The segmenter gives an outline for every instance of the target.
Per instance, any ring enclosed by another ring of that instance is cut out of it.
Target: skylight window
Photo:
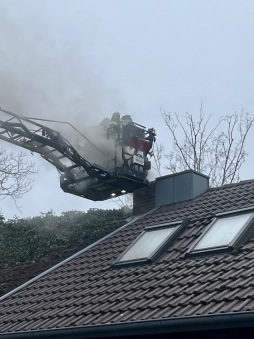
[[[144,232],[141,233],[138,237],[119,257],[114,265],[129,265],[137,263],[143,263],[152,262],[159,258],[166,250],[170,244],[174,241],[179,234],[186,225],[186,222],[179,221],[174,223],[157,225],[145,228]]]
[[[223,251],[228,250],[242,241],[245,233],[249,230],[250,226],[253,222],[254,214],[253,210],[249,210],[244,212],[240,211],[233,213],[221,215],[217,216],[208,227],[207,231],[203,233],[200,237],[187,254],[209,253],[220,250]]]

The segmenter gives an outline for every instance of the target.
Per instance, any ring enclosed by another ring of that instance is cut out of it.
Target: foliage
[[[63,248],[69,245],[77,246],[82,243],[86,246],[87,244],[91,243],[116,229],[125,223],[126,214],[121,210],[96,210],[86,212],[72,211],[64,212],[58,217],[51,211],[43,215],[36,217],[24,219],[16,219],[8,221],[0,220],[0,267],[35,261],[46,254],[52,251]]]
[[[200,114],[196,122],[192,114],[186,113],[182,119],[176,114],[162,112],[163,118],[169,129],[170,135],[173,139],[173,151],[167,155],[168,163],[166,167],[174,173],[188,169],[192,169],[208,175],[212,186],[216,186],[239,181],[239,171],[246,159],[247,154],[245,150],[246,139],[254,123],[254,116],[243,111],[239,114],[236,113],[232,115],[223,116],[213,124],[210,120],[214,120],[211,115],[206,119],[201,104]]]
[[[10,197],[15,200],[15,201],[20,198],[31,189],[32,184],[33,180],[31,178],[32,175],[36,173],[34,163],[28,162],[26,158],[26,154],[22,152],[18,154],[8,153],[4,148],[0,148],[0,197],[5,198]]]

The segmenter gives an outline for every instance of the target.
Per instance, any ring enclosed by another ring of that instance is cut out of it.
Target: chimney
[[[192,170],[187,170],[185,171],[161,177],[156,178],[156,180],[149,183],[148,187],[143,188],[138,190],[133,193],[133,215],[139,215],[145,213],[152,209],[152,208],[175,203],[192,199],[205,192],[209,187],[209,177],[207,176]]]

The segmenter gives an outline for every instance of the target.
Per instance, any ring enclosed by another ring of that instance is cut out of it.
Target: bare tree
[[[116,197],[112,199],[110,199],[110,201],[115,203],[120,208],[125,208],[131,210],[132,210],[133,206],[133,197],[132,193],[128,193],[130,194],[124,194],[126,195]]]
[[[31,189],[33,181],[32,175],[36,173],[35,167],[34,163],[28,161],[26,154],[22,152],[18,154],[8,153],[4,148],[0,148],[0,197],[3,198],[9,197],[16,201],[16,200],[20,198]]]
[[[176,114],[162,112],[162,116],[169,129],[170,135],[173,139],[173,150],[165,157],[169,160],[166,168],[174,173],[182,170],[191,169],[201,172],[208,175],[212,186],[216,186],[239,181],[239,171],[246,159],[247,154],[245,150],[246,139],[254,122],[254,116],[248,113],[243,111],[239,114],[236,113],[232,115],[223,116],[219,120],[212,124],[213,117],[210,114],[206,119],[201,105],[198,119],[196,122],[192,114],[186,113],[182,119]]]
[[[154,161],[154,165],[151,167],[155,170],[156,170],[160,177],[161,175],[161,169],[162,159],[164,155],[165,150],[164,149],[163,145],[156,142],[155,141],[153,149],[152,154]]]

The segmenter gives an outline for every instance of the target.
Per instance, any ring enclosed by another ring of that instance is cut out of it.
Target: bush
[[[87,212],[72,211],[64,212],[59,216],[54,215],[52,211],[37,217],[22,219],[15,219],[7,221],[0,217],[0,267],[4,267],[17,264],[31,262],[37,260],[46,254],[58,249],[73,245],[84,243],[84,247],[121,226],[125,223],[126,216],[122,210],[91,210]]]

